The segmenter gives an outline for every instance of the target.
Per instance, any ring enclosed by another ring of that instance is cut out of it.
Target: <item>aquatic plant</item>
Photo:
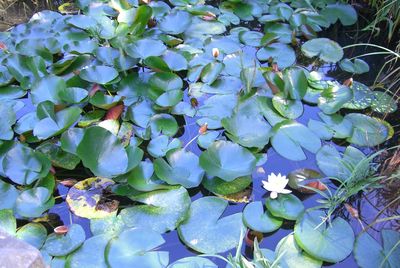
[[[0,110],[2,114],[0,129],[0,226],[18,237],[15,219],[34,221],[19,236],[40,249],[48,264],[70,267],[143,267],[216,266],[211,260],[198,256],[172,262],[167,251],[163,249],[165,233],[176,231],[181,241],[196,252],[216,255],[239,247],[236,256],[227,258],[230,265],[249,266],[252,262],[239,254],[246,227],[266,234],[279,229],[285,220],[295,223],[294,233],[281,241],[274,253],[266,253],[256,245],[254,262],[263,265],[290,267],[295,259],[306,267],[320,267],[323,261],[336,263],[345,259],[353,250],[354,235],[350,225],[339,216],[328,223],[320,221],[349,196],[377,181],[369,179],[370,157],[353,147],[348,147],[342,157],[331,140],[341,140],[359,147],[373,147],[384,143],[393,136],[393,128],[387,121],[363,113],[367,109],[380,113],[395,112],[398,103],[385,92],[376,93],[360,82],[344,83],[327,78],[316,68],[312,71],[304,66],[309,57],[315,65],[340,63],[344,49],[335,41],[318,37],[317,33],[337,22],[348,26],[356,22],[357,14],[351,6],[338,2],[268,1],[225,1],[217,6],[194,0],[181,0],[141,2],[129,0],[91,1],[80,0],[75,3],[79,13],[45,11],[37,13],[27,22],[0,34]],[[283,180],[279,188],[271,187],[272,179],[267,182],[272,195],[264,201],[252,199],[252,189],[256,189],[254,173],[262,166],[268,167],[268,149],[288,161],[302,161],[315,154],[318,166],[325,176],[340,181],[343,194],[332,195],[331,204],[322,210],[307,210],[295,190],[307,187],[323,192],[301,180]],[[66,201],[71,217],[64,231],[47,233],[45,219],[60,199]],[[342,66],[357,73],[366,69],[359,61],[342,61]],[[248,203],[242,212],[226,213],[230,201]],[[90,222],[91,238],[75,220],[78,216]],[[304,122],[302,115],[312,104],[318,116]],[[191,199],[200,189],[204,196]],[[294,191],[284,189],[287,182]]]

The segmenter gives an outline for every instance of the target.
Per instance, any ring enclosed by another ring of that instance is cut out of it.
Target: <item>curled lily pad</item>
[[[131,227],[140,227],[148,229],[149,228],[160,233],[163,233],[174,230],[186,217],[191,202],[190,197],[185,188],[181,187],[174,189],[158,190],[133,196],[130,198],[135,201],[143,203],[143,205],[137,205],[132,207],[126,208],[121,211],[120,215],[126,226]]]
[[[106,196],[107,189],[115,183],[112,180],[104,178],[97,177],[93,177],[84,180],[77,183],[72,187],[70,189],[66,197],[66,201],[71,211],[76,215],[82,217],[91,219],[108,217],[111,214],[115,213],[118,208],[118,201],[110,199]]]
[[[296,223],[294,231],[294,236],[299,246],[306,252],[315,258],[323,261],[335,263],[342,261],[352,252],[354,241],[354,233],[349,223],[340,217],[336,218],[330,223],[324,222],[322,223],[323,218],[326,217],[325,213],[320,210],[312,210],[306,212]]]
[[[272,232],[280,228],[283,222],[284,221],[280,218],[272,216],[272,215],[269,211],[265,210],[261,201],[257,201],[251,203],[247,205],[243,211],[243,220],[246,226],[251,229],[258,232],[267,233]]]
[[[337,43],[327,38],[318,38],[307,41],[303,44],[301,48],[302,52],[308,57],[313,57],[317,56],[323,61],[330,63],[335,63],[341,60],[343,56],[343,50],[341,46]]]
[[[83,229],[80,225],[76,224],[72,224],[69,228],[68,232],[66,234],[62,235],[57,234],[53,233],[48,236],[43,247],[46,252],[52,256],[65,256],[73,251],[82,245],[85,240],[85,233]]]
[[[216,141],[205,151],[200,155],[200,166],[206,171],[209,176],[215,176],[220,178],[226,181],[231,181],[239,177],[243,176],[250,175],[255,167],[256,163],[256,159],[252,153],[246,149],[234,143],[226,141]]]
[[[268,210],[273,216],[290,220],[295,220],[302,214],[304,210],[304,206],[301,200],[296,197],[295,195],[291,194],[279,194],[277,198],[275,199],[268,198],[266,201],[266,206]]]
[[[243,232],[242,213],[239,213],[220,218],[222,214],[228,205],[228,202],[217,197],[203,197],[193,202],[190,208],[187,220],[184,221],[178,228],[179,236],[187,246],[199,252],[211,254],[221,253],[236,247],[239,243],[241,232]]]
[[[160,234],[152,230],[136,228],[132,228],[124,231],[112,239],[111,239],[106,248],[105,254],[107,263],[111,268],[122,267],[143,267],[162,268],[167,266],[169,261],[169,253],[165,251],[155,251],[153,250],[165,242]]]

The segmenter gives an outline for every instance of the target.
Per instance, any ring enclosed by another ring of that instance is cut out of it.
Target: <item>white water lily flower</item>
[[[271,192],[269,196],[273,199],[277,198],[278,194],[287,194],[291,193],[291,190],[285,189],[285,188],[289,181],[290,180],[285,178],[287,177],[280,174],[280,172],[277,176],[275,173],[271,173],[268,177],[268,181],[266,181],[262,180],[263,188]]]

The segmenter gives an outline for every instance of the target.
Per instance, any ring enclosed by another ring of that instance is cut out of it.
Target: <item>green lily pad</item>
[[[42,78],[35,83],[32,87],[31,91],[32,101],[34,104],[38,104],[44,101],[50,101],[56,104],[62,103],[62,99],[61,99],[59,94],[67,88],[66,83],[61,77],[51,75]]]
[[[209,176],[215,176],[220,178],[226,181],[232,181],[237,178],[243,176],[250,175],[255,167],[256,163],[256,159],[252,153],[246,149],[237,144],[231,142],[225,141],[216,141],[205,151],[200,155],[200,166],[206,171]]]
[[[78,120],[82,111],[80,108],[74,106],[66,108],[58,112],[54,113],[54,104],[53,107],[53,111],[50,111],[51,113],[45,117],[38,116],[41,121],[37,122],[33,130],[33,135],[40,139],[47,139],[54,136],[58,135],[62,133]]]
[[[312,257],[300,248],[295,239],[293,233],[281,239],[275,250],[275,255],[280,257],[278,262],[280,267],[285,268],[295,267],[302,268],[320,268],[322,265],[322,261],[319,260]]]
[[[83,165],[91,169],[92,172],[97,176],[111,177],[117,175],[122,174],[127,172],[128,164],[128,155],[118,138],[105,129],[104,128],[95,126],[96,127],[91,127],[85,130],[84,134],[76,150],[77,155],[81,158]]]
[[[83,244],[85,240],[85,233],[83,229],[79,224],[73,224],[68,227],[68,232],[65,234],[59,234],[53,233],[48,236],[43,247],[46,252],[52,256],[65,256],[72,252]]]
[[[225,66],[223,63],[217,62],[211,62],[204,66],[204,67],[201,72],[201,78],[202,82],[207,83],[205,84],[211,85],[218,77],[223,70]]]
[[[155,114],[157,115],[153,115],[150,119],[150,125],[152,136],[157,136],[161,134],[172,137],[173,136],[177,133],[178,129],[178,124],[176,120],[172,115],[168,114]]]
[[[5,175],[14,182],[23,185],[30,184],[38,179],[46,176],[49,171],[50,167],[50,160],[45,157],[42,153],[35,151],[28,147],[20,143],[16,143],[5,155],[2,164]]]
[[[346,148],[343,154],[343,158],[334,146],[330,145],[325,145],[317,152],[316,157],[317,164],[319,168],[326,176],[335,178],[344,181],[348,180],[352,175],[352,171],[358,163],[362,162],[366,158],[365,154],[356,148],[350,146]]]
[[[218,266],[210,260],[202,257],[200,257],[194,256],[196,257],[186,257],[178,260],[168,266],[167,268],[218,268]]]
[[[276,110],[283,116],[290,119],[295,119],[299,117],[303,114],[303,105],[301,101],[297,100],[295,100],[287,99],[277,95],[275,95],[272,100],[273,105]]]
[[[364,73],[369,72],[370,69],[368,63],[360,59],[354,59],[353,63],[350,59],[344,58],[346,59],[341,60],[339,63],[340,68],[345,71],[356,74],[360,74]]]
[[[11,235],[15,235],[17,228],[17,223],[14,215],[12,210],[7,209],[3,209],[1,210],[0,211],[0,229],[5,232]]]
[[[195,200],[191,205],[187,219],[178,228],[178,234],[182,241],[189,247],[199,252],[211,254],[221,253],[234,248],[239,244],[240,240],[241,232],[243,232],[242,213],[238,213],[221,218],[220,217],[228,205],[228,202],[218,197],[205,197]]]
[[[394,96],[389,95],[387,92],[375,91],[373,93],[375,98],[373,100],[371,104],[371,108],[376,112],[382,113],[383,114],[388,113],[392,113],[396,111],[398,106]]]
[[[301,192],[307,192],[307,190],[301,187],[311,182],[317,181],[322,177],[320,173],[317,171],[312,169],[304,168],[302,169],[297,169],[289,173],[288,176],[289,181],[288,184],[290,188],[298,190]]]
[[[12,209],[14,206],[17,198],[19,194],[19,192],[13,185],[6,183],[1,180],[0,181],[0,210],[8,209]]]
[[[353,97],[352,91],[347,86],[343,86],[335,85],[324,90],[321,94],[318,100],[318,105],[325,114],[333,114],[340,110],[343,106],[345,104],[350,101]]]
[[[107,217],[111,214],[115,213],[118,208],[118,202],[114,200],[110,200],[104,195],[105,191],[115,183],[111,180],[105,178],[94,177],[83,180],[77,183],[72,187],[70,189],[67,194],[66,201],[71,211],[76,215],[82,217],[91,219],[96,218],[102,218]]]
[[[216,177],[210,178],[205,178],[202,183],[205,188],[209,191],[215,194],[220,196],[224,196],[234,194],[240,192],[245,189],[252,183],[252,179],[251,176],[244,176],[234,179],[233,181],[229,181],[229,182]]]
[[[47,231],[45,227],[42,224],[38,223],[28,223],[20,228],[17,232],[16,235],[17,238],[23,240],[38,249],[40,249],[44,243],[46,239],[47,235]]]
[[[326,222],[321,224],[322,218],[326,216],[324,212],[320,210],[314,210],[304,213],[303,215],[296,223],[294,230],[294,236],[299,246],[306,252],[315,258],[323,261],[335,263],[342,261],[352,252],[354,241],[354,233],[348,222],[339,217],[334,219],[330,224]]]
[[[301,48],[302,52],[308,57],[313,57],[318,56],[322,61],[330,63],[335,63],[341,60],[343,56],[343,50],[341,46],[337,43],[327,38],[318,38],[307,41],[303,44]]]
[[[142,40],[138,40],[133,43],[126,45],[125,50],[128,55],[134,58],[146,59],[147,57],[154,56],[159,56],[163,54],[167,48],[166,47],[163,43],[162,41],[150,39],[140,39]]]
[[[366,108],[370,106],[371,105],[373,100],[375,99],[374,94],[370,89],[370,88],[360,82],[354,81],[350,87],[353,92],[353,98],[347,103],[343,105],[344,108],[361,110]]]
[[[306,159],[306,157],[302,148],[303,148],[315,154],[321,146],[321,142],[319,138],[309,129],[305,126],[297,122],[290,120],[286,120],[276,124],[273,128],[274,134],[271,139],[271,143],[274,149],[281,155],[289,160],[298,161]]]
[[[280,228],[283,222],[282,218],[274,217],[269,211],[265,211],[263,205],[261,201],[257,201],[249,204],[244,208],[243,213],[243,221],[247,227],[255,231],[266,233],[272,232]]]
[[[163,157],[167,154],[168,151],[180,148],[182,145],[180,140],[176,138],[172,139],[169,137],[165,135],[160,135],[150,140],[150,141],[147,147],[147,150],[150,155],[156,158]]]
[[[118,77],[118,73],[114,68],[106,66],[92,66],[85,69],[81,70],[79,75],[83,80],[94,83],[101,84],[106,84],[111,82],[117,78]]]
[[[172,12],[167,15],[161,19],[159,23],[160,27],[160,30],[166,33],[167,34],[176,35],[184,32],[189,26],[191,22],[191,17],[189,13],[185,11],[177,10],[175,11],[177,12]]]
[[[80,160],[77,156],[68,152],[63,151],[60,146],[53,142],[46,142],[37,147],[36,149],[44,154],[51,160],[51,164],[56,167],[60,167],[65,169],[72,170],[79,164]]]
[[[100,234],[87,239],[80,248],[68,256],[64,267],[71,268],[87,267],[94,268],[106,268],[108,267],[105,260],[105,254],[104,256],[105,249],[111,237],[106,234]]]
[[[361,146],[366,146],[370,147],[378,145],[384,142],[392,136],[393,130],[390,124],[382,120],[362,114],[354,113],[350,113],[352,114],[347,114],[344,118],[348,120],[352,123],[353,127],[353,131],[351,136],[346,140],[349,142]]]
[[[43,213],[45,211],[49,209],[54,205],[55,201],[53,197],[51,192],[47,188],[43,187],[37,187],[32,189],[26,190],[21,193],[16,200],[15,206],[15,210],[20,216],[27,217],[40,217]]]
[[[292,194],[279,194],[276,199],[267,198],[265,203],[268,210],[273,216],[290,220],[294,220],[298,219],[300,215],[304,212],[304,206],[301,200]]]
[[[222,119],[221,122],[222,125],[228,133],[225,134],[233,141],[245,147],[255,147],[261,149],[268,144],[269,140],[271,127],[261,116],[248,116],[237,113],[231,117]]]
[[[95,236],[104,235],[111,236],[115,236],[122,232],[126,227],[122,219],[118,214],[117,216],[114,212],[114,214],[110,214],[108,217],[95,219],[91,219],[90,222],[90,230],[94,237]]]
[[[185,220],[191,203],[189,195],[185,188],[180,187],[175,189],[158,190],[133,196],[130,198],[133,200],[144,204],[142,205],[137,205],[132,207],[126,208],[121,211],[120,215],[126,226],[131,227],[139,227],[153,230],[162,233],[173,230],[184,220]]]
[[[257,53],[257,58],[261,61],[267,61],[272,58],[272,61],[277,63],[279,68],[282,69],[288,67],[292,65],[296,62],[296,56],[294,51],[293,48],[286,44],[281,43],[277,42],[279,43],[274,43],[260,49]]]
[[[107,263],[111,268],[122,267],[143,267],[162,268],[167,266],[169,261],[169,253],[165,251],[153,251],[165,242],[160,234],[152,230],[136,228],[132,228],[124,231],[112,239],[110,241],[106,248],[105,254]]]
[[[394,230],[384,229],[381,232],[382,241],[383,245],[381,245],[373,238],[366,232],[361,232],[357,237],[354,246],[354,257],[359,267],[364,268],[371,268],[375,267],[392,268],[396,267],[400,261],[400,249],[398,246],[398,241],[400,241],[400,233]]]
[[[156,159],[154,162],[154,170],[156,175],[162,180],[169,184],[174,185],[179,184],[187,188],[197,187],[201,182],[203,178],[204,174],[204,170],[200,167],[199,162],[199,158],[193,152],[183,149],[167,152],[167,161],[161,158]]]
[[[357,19],[357,13],[353,6],[349,4],[346,4],[338,2],[336,3],[327,5],[323,10],[322,8],[321,15],[323,16],[332,24],[334,24],[339,19],[341,23],[346,26],[356,23]]]

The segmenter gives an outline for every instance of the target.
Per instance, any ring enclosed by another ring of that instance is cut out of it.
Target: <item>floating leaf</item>
[[[353,126],[353,131],[351,135],[347,140],[349,142],[361,146],[366,146],[370,147],[378,145],[382,143],[391,137],[393,132],[392,128],[389,124],[382,120],[362,114],[352,113],[346,115],[345,118],[351,122]]]
[[[251,203],[247,205],[243,211],[243,221],[247,227],[255,231],[266,233],[272,232],[280,228],[283,222],[283,220],[277,217],[274,217],[269,211],[265,210],[261,201],[257,201]]]
[[[167,268],[218,268],[218,266],[214,263],[208,259],[202,257],[198,257],[196,256],[194,257],[186,257],[178,260],[168,266]]]
[[[108,267],[105,260],[104,252],[107,245],[110,239],[110,236],[106,234],[100,234],[87,239],[80,248],[68,256],[66,262],[66,267],[71,268],[87,267],[88,268],[106,268]]]
[[[73,224],[69,227],[69,231],[64,235],[60,235],[53,233],[48,236],[43,247],[46,252],[52,256],[65,256],[73,251],[82,245],[85,240],[85,232],[81,226],[77,224]]]
[[[295,220],[302,214],[304,210],[304,206],[301,200],[296,197],[295,195],[291,194],[279,194],[277,198],[275,199],[270,198],[266,199],[266,206],[271,214],[276,217],[283,218],[289,220]]]
[[[276,124],[273,128],[274,134],[271,139],[271,143],[274,149],[281,155],[286,158],[294,161],[298,161],[306,159],[306,157],[302,148],[303,148],[311,152],[316,153],[321,146],[321,143],[319,139],[313,132],[303,125],[294,121],[290,120],[286,120]]]
[[[166,153],[167,162],[163,159],[159,158],[154,161],[154,166],[155,174],[162,180],[169,184],[174,185],[178,184],[183,186],[187,188],[197,187],[201,183],[204,174],[204,170],[200,167],[199,162],[199,158],[192,152],[184,150],[186,149],[181,149]]]
[[[167,15],[161,19],[159,23],[160,27],[160,30],[168,34],[176,35],[177,34],[183,33],[189,26],[191,22],[191,17],[189,13],[185,11],[175,10],[177,12],[172,12]]]
[[[205,197],[195,200],[191,205],[188,216],[188,219],[181,224],[178,228],[178,233],[183,242],[189,247],[199,252],[211,254],[221,253],[234,248],[239,244],[241,231],[243,231],[242,214],[239,213],[220,218],[222,214],[228,205],[228,202],[222,199],[215,197]]]
[[[313,57],[317,56],[323,61],[330,63],[335,63],[341,60],[343,56],[343,49],[336,42],[331,40],[327,38],[318,38],[307,41],[303,44],[301,48],[302,52],[308,57]]]
[[[342,261],[352,252],[354,241],[354,234],[350,225],[343,219],[339,217],[336,218],[329,223],[320,221],[326,216],[322,210],[313,210],[305,213],[303,215],[296,223],[294,230],[294,236],[299,246],[306,252],[317,259],[328,262],[336,263]]]
[[[400,249],[398,246],[398,241],[400,241],[400,233],[394,230],[383,229],[380,233],[382,238],[383,245],[381,245],[373,238],[366,232],[361,232],[357,237],[354,246],[354,257],[359,267],[364,268],[383,267],[387,268],[396,267],[400,261]]]
[[[147,229],[151,229],[160,233],[163,233],[174,230],[182,221],[186,219],[186,216],[191,203],[189,194],[184,187],[180,187],[175,189],[159,190],[132,196],[131,199],[138,202],[143,203],[143,205],[137,205],[132,207],[126,208],[121,211],[120,215],[126,226],[131,227],[139,227]]]
[[[83,80],[94,83],[101,84],[106,84],[111,82],[118,77],[118,73],[114,68],[106,66],[92,66],[85,69],[81,70],[79,75]]]
[[[333,114],[340,110],[343,106],[345,104],[350,101],[353,97],[352,91],[346,86],[342,86],[336,85],[326,89],[323,91],[318,99],[318,105],[325,114]]]
[[[17,232],[16,235],[17,238],[22,240],[39,249],[41,248],[45,241],[47,236],[47,231],[45,227],[42,224],[38,223],[28,223],[20,228]]]
[[[15,207],[15,211],[20,215],[27,218],[40,217],[44,211],[48,210],[54,205],[55,201],[53,197],[51,192],[47,188],[43,187],[37,187],[32,189],[26,190],[21,193],[16,200]]]
[[[116,213],[118,206],[119,202],[115,200],[109,199],[106,194],[107,194],[107,189],[110,191],[111,186],[115,183],[112,180],[103,178],[96,177],[92,177],[84,180],[77,183],[72,187],[70,189],[67,194],[66,201],[71,211],[76,215],[82,217],[91,219],[96,218],[102,218],[107,217],[111,214]]]
[[[296,56],[294,50],[289,45],[281,43],[277,42],[279,43],[274,43],[260,49],[257,53],[257,58],[262,61],[267,61],[272,58],[272,62],[276,62],[277,63],[279,68],[282,69],[290,66],[294,64],[296,60]]]
[[[162,268],[167,266],[169,261],[169,253],[165,251],[152,251],[165,242],[161,235],[154,231],[146,229],[134,228],[132,229],[127,229],[112,239],[110,241],[106,248],[105,254],[107,263],[111,268],[122,267],[143,267]]]
[[[207,190],[215,194],[220,196],[224,196],[234,194],[240,192],[248,187],[252,182],[251,176],[245,176],[234,179],[233,181],[229,181],[229,182],[216,177],[204,179],[202,184]]]
[[[397,102],[395,101],[395,97],[390,95],[386,92],[376,91],[373,92],[375,98],[373,100],[371,104],[371,108],[375,111],[383,114],[388,113],[392,113],[396,111],[397,109]]]
[[[368,63],[360,59],[354,59],[353,63],[350,59],[344,58],[346,59],[341,60],[339,63],[340,68],[343,70],[351,73],[360,74],[364,73],[369,72],[370,69]]]
[[[205,151],[200,155],[200,166],[206,171],[209,176],[215,176],[220,178],[226,181],[231,181],[239,177],[243,176],[250,175],[255,167],[256,163],[256,159],[252,153],[246,149],[234,143],[226,141],[216,141]]]

